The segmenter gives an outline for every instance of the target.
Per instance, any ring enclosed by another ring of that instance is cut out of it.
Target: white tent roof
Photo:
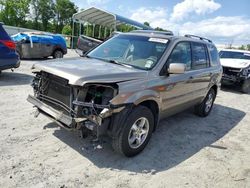
[[[106,27],[115,27],[123,23],[126,24],[128,24],[137,28],[144,29],[152,29],[152,28],[145,25],[136,21],[123,17],[119,15],[115,14],[99,9],[99,8],[92,7],[80,12],[73,15],[73,21],[76,22],[83,22],[81,23],[87,22],[93,24],[97,24]]]

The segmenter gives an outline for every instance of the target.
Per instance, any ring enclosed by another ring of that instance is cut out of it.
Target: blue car
[[[4,29],[2,23],[0,23],[0,74],[2,70],[10,69],[14,68],[18,68],[20,65],[20,60],[18,55],[16,51],[16,46],[13,40],[12,40]]]
[[[63,58],[63,57],[67,52],[67,48],[65,39],[60,35],[59,34],[55,34],[43,32],[25,32],[23,33],[19,33],[15,35],[12,36],[12,39],[15,41],[18,54],[19,54],[20,58],[30,59],[35,58],[46,58],[50,56],[54,58]]]

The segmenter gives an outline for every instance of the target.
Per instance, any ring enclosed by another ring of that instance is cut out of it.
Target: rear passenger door
[[[210,67],[210,63],[208,51],[207,47],[205,44],[197,42],[193,42],[191,43],[192,49],[192,59],[191,70],[192,74],[189,81],[193,86],[194,94],[198,100],[202,98],[206,95],[209,85],[212,74],[211,68]]]

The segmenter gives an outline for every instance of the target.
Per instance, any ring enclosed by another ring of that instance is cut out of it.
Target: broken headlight
[[[250,66],[247,67],[243,69],[242,68],[241,74],[244,76],[248,76],[250,73]]]

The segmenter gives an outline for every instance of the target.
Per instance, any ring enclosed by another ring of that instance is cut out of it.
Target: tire
[[[128,157],[130,157],[134,156],[138,154],[145,148],[149,141],[151,137],[153,129],[154,121],[154,117],[151,111],[151,110],[146,107],[142,106],[137,106],[139,107],[134,108],[128,116],[126,120],[122,126],[122,129],[119,135],[115,138],[113,138],[112,143],[113,148],[115,151]]]
[[[245,79],[241,87],[242,92],[248,94],[250,93],[250,79],[247,79],[246,81]]]
[[[212,88],[211,88],[208,93],[206,97],[204,99],[199,105],[195,106],[195,114],[201,117],[205,117],[208,116],[212,109],[216,95],[215,90]]]
[[[63,58],[63,52],[60,50],[55,50],[53,54],[53,58],[55,59],[59,58]]]

